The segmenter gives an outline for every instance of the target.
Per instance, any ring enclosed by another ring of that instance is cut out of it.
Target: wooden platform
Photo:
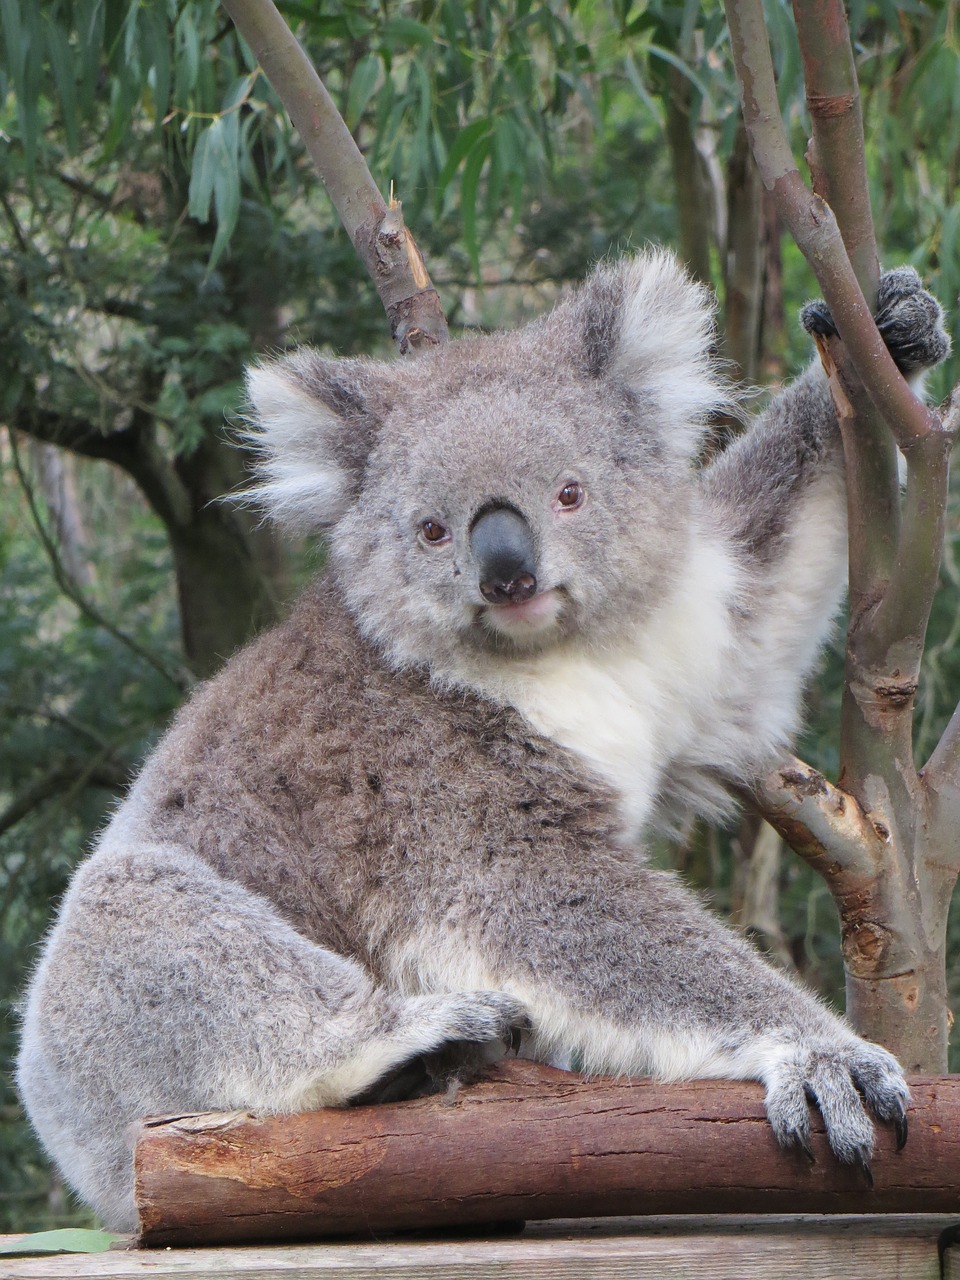
[[[776,1280],[854,1280],[960,1280],[960,1246],[943,1239],[943,1272],[938,1248],[942,1234],[960,1223],[960,1216],[887,1214],[882,1216],[688,1217],[564,1220],[532,1224],[517,1235],[417,1240],[396,1238],[375,1243],[331,1242],[313,1244],[196,1249],[120,1250],[98,1255],[0,1259],[0,1280],[166,1280],[171,1277],[218,1276],[257,1280],[541,1280],[742,1280],[746,1277],[772,1277]]]

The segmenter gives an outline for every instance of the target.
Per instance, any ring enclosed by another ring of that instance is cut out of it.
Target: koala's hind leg
[[[233,1108],[281,1112],[344,1104],[409,1059],[457,1041],[488,1042],[494,1057],[526,1021],[518,1000],[496,992],[460,992],[407,998],[376,988],[364,968],[303,938],[260,897],[221,877],[197,857],[176,848],[156,847],[96,856],[76,875],[28,995],[18,1081],[32,1122],[71,1183],[113,1228],[131,1229],[135,1224],[128,1129],[143,1114]]]

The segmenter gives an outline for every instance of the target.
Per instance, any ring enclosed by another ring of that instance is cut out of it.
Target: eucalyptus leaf
[[[382,65],[380,59],[371,53],[363,56],[358,62],[351,77],[345,114],[345,121],[351,130],[355,129],[374,93],[382,72]]]
[[[188,211],[190,216],[204,222],[208,220],[215,177],[215,149],[211,142],[214,131],[222,127],[219,117],[199,135],[193,154],[188,195]]]
[[[34,1233],[0,1246],[0,1256],[26,1256],[65,1253],[88,1254],[107,1252],[115,1243],[125,1240],[123,1236],[100,1230],[73,1228],[65,1228]]]
[[[428,48],[432,48],[434,43],[434,36],[430,29],[422,23],[410,18],[398,16],[386,20],[379,28],[379,38],[397,46],[415,44]]]
[[[492,121],[485,118],[473,122],[460,131],[449,150],[445,164],[437,179],[438,192],[442,192],[449,183],[463,160],[473,149],[479,140],[489,136],[492,131]]]
[[[462,219],[464,243],[475,273],[479,278],[480,270],[480,252],[478,235],[479,189],[481,175],[490,155],[492,139],[490,134],[485,134],[470,152],[466,159],[461,187],[461,203],[460,210]]]

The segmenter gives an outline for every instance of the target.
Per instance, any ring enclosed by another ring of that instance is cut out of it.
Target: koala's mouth
[[[558,589],[550,589],[539,593],[530,599],[520,603],[485,604],[480,611],[481,622],[489,629],[517,640],[538,636],[552,628],[558,619],[563,607],[562,595]]]

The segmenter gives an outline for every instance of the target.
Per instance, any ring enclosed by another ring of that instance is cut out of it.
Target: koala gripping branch
[[[952,730],[921,775],[914,766],[913,711],[926,629],[939,574],[950,450],[957,426],[952,410],[943,418],[917,398],[902,377],[871,316],[878,272],[863,165],[863,142],[853,55],[844,10],[838,0],[794,5],[815,134],[810,156],[816,191],[807,189],[794,162],[780,114],[763,7],[759,0],[725,0],[746,125],[764,182],[817,278],[840,335],[819,343],[822,363],[831,381],[843,438],[848,494],[850,562],[850,618],[841,724],[840,789],[811,790],[797,784],[797,770],[788,765],[757,785],[760,811],[824,877],[840,910],[847,984],[847,1014],[859,1032],[893,1049],[908,1068],[941,1069],[946,1066],[947,1016],[944,968],[947,913],[960,859],[954,819],[960,805],[960,756]],[[894,443],[909,460],[902,510]]]
[[[908,1143],[898,1152],[892,1129],[878,1127],[871,1189],[859,1169],[837,1163],[814,1116],[813,1164],[800,1151],[779,1149],[764,1119],[762,1088],[755,1084],[724,1082],[660,1085],[626,1078],[589,1080],[531,1062],[511,1061],[490,1069],[482,1081],[450,1094],[401,1103],[262,1118],[243,1113],[182,1116],[145,1121],[136,1150],[136,1195],[144,1246],[180,1246],[381,1233],[515,1220],[636,1214],[954,1212],[960,1195],[960,1079],[913,1079]]]

